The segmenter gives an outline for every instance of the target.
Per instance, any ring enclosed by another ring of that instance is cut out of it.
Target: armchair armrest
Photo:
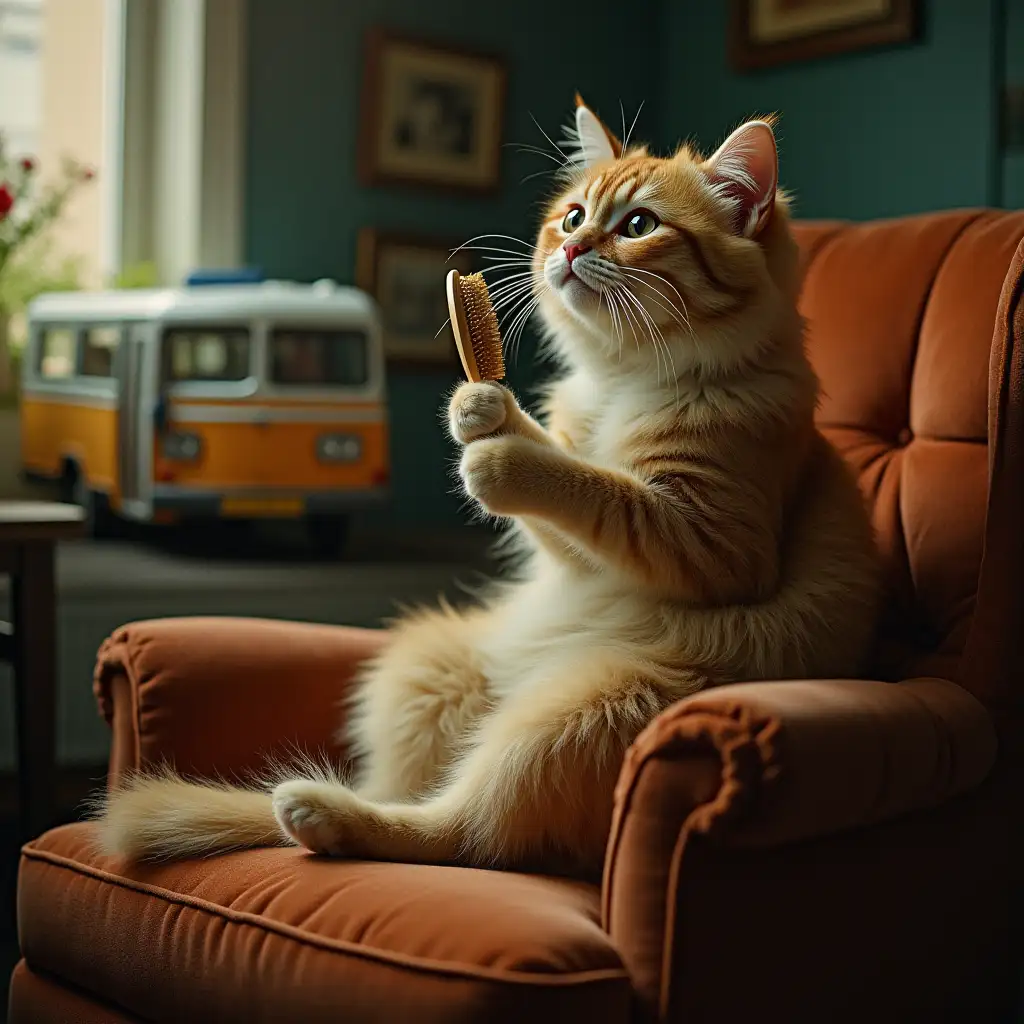
[[[816,681],[753,683],[724,687],[686,699],[669,708],[640,735],[628,753],[618,783],[603,884],[602,919],[623,957],[643,1001],[663,1019],[671,1019],[679,997],[671,981],[679,972],[684,886],[692,893],[694,862],[762,863],[765,884],[786,860],[763,852],[867,826],[940,804],[982,783],[995,761],[996,734],[986,709],[962,688],[941,679],[916,679],[897,684],[855,681]],[[785,902],[806,898],[812,921],[822,894],[801,893],[802,878],[787,878],[771,896]],[[758,909],[750,907],[750,920],[740,923],[733,905],[729,922],[701,922],[707,931],[759,928]],[[741,858],[736,851],[761,849],[756,858]],[[747,875],[736,888],[757,888]],[[825,857],[818,871],[829,871]]]
[[[108,784],[115,785],[124,772],[163,762],[173,763],[182,772],[201,777],[242,777],[266,767],[266,756],[286,757],[296,749],[339,752],[336,738],[345,686],[358,664],[376,651],[384,636],[380,631],[268,620],[198,617],[137,622],[119,628],[100,648],[94,678],[94,691],[101,713],[113,732]]]

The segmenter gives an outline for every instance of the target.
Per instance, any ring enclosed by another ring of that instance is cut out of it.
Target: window
[[[224,382],[244,380],[250,376],[250,333],[246,328],[175,328],[164,333],[162,357],[163,379],[168,383],[193,381]]]
[[[299,328],[277,328],[270,333],[271,378],[274,383],[300,386],[351,387],[366,384],[368,377],[367,339],[363,331]]]
[[[110,378],[114,373],[114,358],[122,336],[122,328],[112,327],[95,327],[88,329],[85,333],[83,341],[81,372],[83,376]]]
[[[44,330],[40,340],[38,370],[41,378],[51,380],[67,379],[74,375],[76,363],[77,330],[68,328],[49,328]]]

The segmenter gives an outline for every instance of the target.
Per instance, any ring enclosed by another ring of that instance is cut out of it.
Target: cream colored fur
[[[605,128],[615,158],[579,170],[554,202],[529,261],[530,279],[561,374],[550,391],[541,425],[522,410],[508,389],[488,384],[463,384],[449,403],[450,434],[462,449],[461,484],[483,514],[508,519],[524,555],[518,573],[468,612],[443,607],[409,616],[394,626],[384,650],[352,686],[346,737],[360,761],[354,786],[318,771],[251,792],[189,784],[168,775],[138,778],[111,796],[98,830],[105,851],[131,857],[187,855],[287,840],[333,856],[555,869],[594,874],[601,868],[619,765],[632,740],[664,707],[702,687],[752,679],[855,676],[870,646],[879,590],[873,542],[862,500],[843,463],[812,426],[818,385],[804,354],[802,322],[796,312],[797,260],[783,197],[776,197],[771,130],[759,121],[733,152],[727,146],[706,163],[686,149],[667,161],[627,152]],[[612,233],[612,225],[633,195],[658,214],[659,226],[641,239]],[[586,211],[586,222],[572,233],[561,227],[574,203]],[[568,236],[588,249],[573,263],[562,246]],[[754,219],[766,224],[754,240],[744,237]]]

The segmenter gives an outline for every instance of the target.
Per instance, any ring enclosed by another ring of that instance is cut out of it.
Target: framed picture
[[[359,171],[363,184],[412,183],[483,192],[498,188],[506,77],[503,61],[495,57],[451,49],[376,31],[369,33],[366,49],[359,147]]]
[[[445,279],[450,269],[454,268],[465,274],[474,271],[475,261],[471,253],[464,251],[451,254],[460,242],[392,234],[367,228],[359,232],[356,281],[358,286],[373,295],[380,308],[383,325],[383,344],[387,363],[409,369],[432,369],[457,368],[459,364],[453,335],[448,320]]]
[[[741,71],[812,59],[858,49],[910,41],[915,37],[917,29],[917,0],[733,0],[731,54],[733,65]]]

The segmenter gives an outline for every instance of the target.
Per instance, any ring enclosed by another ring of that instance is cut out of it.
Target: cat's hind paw
[[[297,779],[276,785],[272,795],[273,812],[281,829],[293,842],[315,853],[333,856],[344,856],[348,853],[346,839],[350,832],[349,823],[358,798],[343,786],[310,780]]]

